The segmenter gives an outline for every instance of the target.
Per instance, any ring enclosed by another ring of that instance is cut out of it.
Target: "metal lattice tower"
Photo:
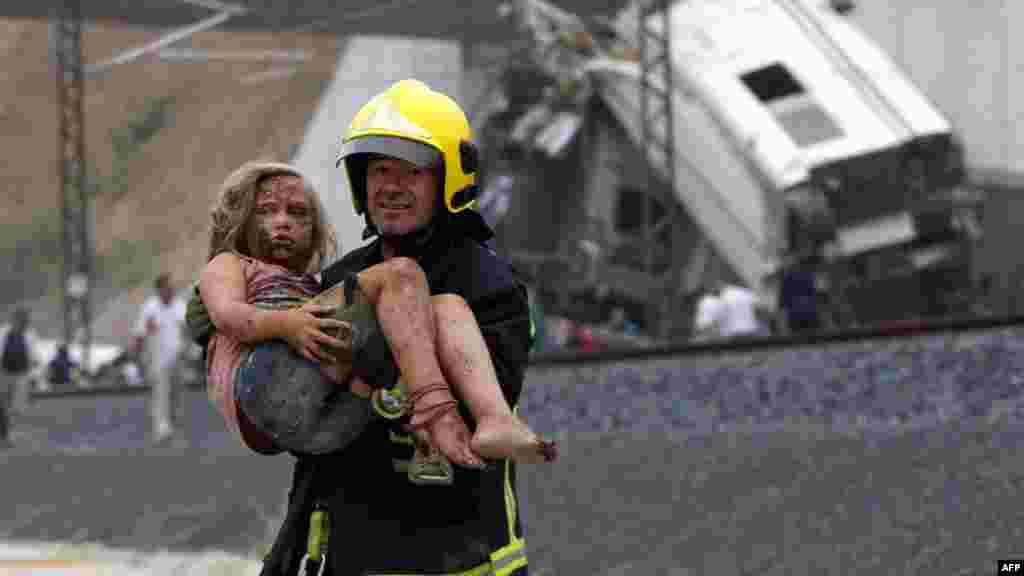
[[[65,0],[55,28],[55,51],[57,68],[59,129],[58,141],[61,182],[63,249],[63,281],[62,304],[64,320],[64,342],[69,344],[77,340],[82,346],[81,366],[88,367],[92,337],[91,320],[91,296],[93,251],[90,239],[90,199],[85,183],[84,165],[85,153],[83,100],[84,96],[84,80],[83,73],[81,0]]]
[[[675,163],[674,113],[672,104],[673,80],[671,57],[671,30],[669,20],[669,8],[672,0],[650,0],[639,4],[637,25],[641,72],[641,118],[643,138],[647,144],[644,148],[645,159],[652,169],[660,165],[664,168],[665,182],[672,191],[676,186]],[[653,277],[659,275],[655,268],[654,255],[659,235],[665,227],[673,225],[678,219],[679,208],[674,202],[658,221],[654,221],[651,206],[651,197],[647,196],[643,204],[644,242],[646,248],[644,270]],[[663,310],[660,316],[661,331],[664,336],[671,327]],[[676,272],[673,266],[667,273],[666,284],[673,285]],[[673,290],[667,289],[665,294],[668,298]]]

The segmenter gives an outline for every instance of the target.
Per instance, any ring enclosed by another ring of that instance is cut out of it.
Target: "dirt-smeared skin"
[[[468,379],[472,379],[477,377],[477,365],[473,358],[464,348],[460,346],[455,349],[458,359],[457,366],[461,368],[463,376]],[[461,324],[457,321],[448,321],[448,328],[457,332]]]
[[[475,453],[492,460],[510,458],[526,463],[539,463],[549,460],[539,437],[519,418],[513,413],[501,390],[490,354],[472,311],[463,299],[454,295],[435,296],[435,313],[438,317],[438,324],[444,327],[438,335],[438,345],[446,375],[462,401],[469,407],[476,424],[470,445]]]
[[[325,372],[337,383],[344,383],[348,378],[352,370],[355,344],[354,340],[356,336],[351,325],[335,329],[326,329],[325,332],[345,343],[345,347],[329,349],[335,361],[334,366],[323,366]],[[337,307],[336,317],[337,313],[342,311],[347,304],[344,297],[344,286],[338,285],[322,292],[312,299],[313,304]]]
[[[314,209],[301,177],[291,175],[275,175],[262,182],[256,196],[254,210],[247,224],[248,245],[256,250],[251,256],[294,270],[304,270],[308,266],[315,251],[313,243]]]
[[[471,435],[465,423],[455,410],[449,410],[443,417],[435,418],[436,412],[432,407],[453,402],[454,398],[440,365],[436,343],[438,337],[432,304],[425,275],[416,262],[407,258],[396,257],[360,272],[358,276],[360,291],[375,307],[382,330],[411,396],[419,396],[418,392],[430,388],[438,388],[424,394],[419,399],[411,422],[414,427],[425,422],[434,444],[454,464],[467,467],[479,467],[484,463],[472,450],[469,443]]]

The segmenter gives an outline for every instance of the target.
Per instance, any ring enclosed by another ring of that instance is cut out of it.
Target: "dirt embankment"
[[[300,139],[336,64],[337,38],[325,35],[205,32],[178,46],[224,52],[302,49],[310,58],[286,75],[266,73],[277,66],[266,62],[165,62],[153,56],[115,68],[106,76],[85,81],[86,172],[94,185],[97,311],[118,293],[122,302],[141,302],[156,271],[170,271],[181,283],[192,279],[205,258],[207,213],[217,186],[230,170],[247,160],[259,157],[287,160]],[[0,185],[4,190],[4,209],[0,211],[0,260],[7,271],[0,278],[0,312],[19,301],[29,301],[44,332],[58,327],[61,244],[57,82],[49,48],[49,28],[46,22],[1,20],[0,29],[0,135]],[[162,31],[106,24],[89,25],[82,39],[85,62],[100,62],[118,52],[156,39]]]

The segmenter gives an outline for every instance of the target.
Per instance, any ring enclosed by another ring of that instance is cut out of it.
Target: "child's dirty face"
[[[305,271],[313,252],[312,242],[315,213],[302,180],[299,176],[284,175],[271,177],[262,183],[256,197],[254,211],[248,226],[248,245],[256,258],[298,271]]]

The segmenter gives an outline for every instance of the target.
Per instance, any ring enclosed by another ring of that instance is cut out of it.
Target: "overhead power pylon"
[[[84,73],[82,53],[82,27],[81,0],[64,0],[55,26],[55,46],[58,105],[58,134],[63,256],[62,267],[62,306],[64,323],[63,340],[67,345],[77,341],[82,347],[81,366],[89,366],[92,332],[93,251],[91,233],[90,195],[85,182],[84,93]]]

